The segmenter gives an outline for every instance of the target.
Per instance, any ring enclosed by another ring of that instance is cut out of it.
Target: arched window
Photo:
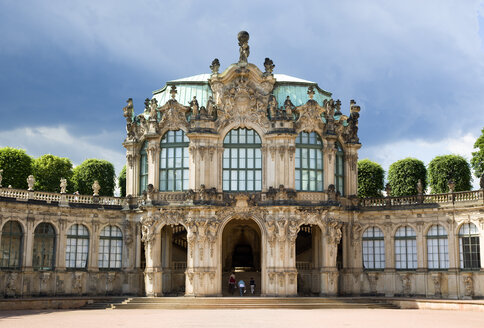
[[[100,235],[99,252],[98,266],[102,269],[117,269],[121,268],[122,258],[122,232],[118,227],[110,225],[112,226],[107,226],[102,230]]]
[[[295,176],[296,190],[301,191],[323,191],[323,160],[322,141],[319,135],[314,132],[309,133],[307,132],[300,132],[296,139],[295,171]]]
[[[22,255],[22,246],[23,234],[21,226],[18,222],[14,221],[8,221],[3,227],[2,231],[0,251],[0,268],[5,269],[20,269],[22,262],[21,263]]]
[[[188,189],[188,181],[189,175],[188,171],[189,165],[189,158],[188,147],[189,141],[183,130],[177,130],[175,131],[168,131],[163,137],[161,141],[160,161],[159,188],[160,191],[180,191]]]
[[[459,239],[460,261],[460,267],[463,269],[480,269],[480,249],[479,232],[476,226],[472,223],[466,223],[461,226],[459,233]]]
[[[67,233],[66,258],[66,267],[69,268],[82,268],[82,269],[87,267],[87,263],[89,248],[89,233],[87,229],[84,225],[74,224],[69,229]]]
[[[410,269],[412,270],[417,268],[417,260],[416,239],[416,235],[414,229],[408,226],[405,226],[398,229],[395,235],[395,261],[396,269]]]
[[[142,148],[141,147],[140,156],[140,166],[139,170],[140,174],[139,178],[140,194],[141,194],[147,189],[148,183],[148,162],[147,151],[148,143],[149,142],[145,141]]]
[[[428,269],[449,269],[448,241],[448,237],[445,228],[440,225],[433,225],[429,230],[427,234],[427,247]]]
[[[225,136],[224,141],[223,172],[223,191],[260,191],[262,188],[262,169],[261,146],[261,140],[256,131],[250,129],[241,128],[232,130]]]
[[[385,269],[385,251],[384,236],[382,231],[377,227],[370,227],[366,229],[362,236],[363,256],[363,265],[364,269]]]
[[[34,231],[33,263],[33,268],[36,270],[53,270],[55,265],[55,256],[56,236],[54,228],[52,224],[46,223],[40,223]]]
[[[336,191],[340,192],[341,195],[344,195],[344,154],[343,149],[340,143],[336,141],[335,146],[336,150],[335,157],[335,185]]]

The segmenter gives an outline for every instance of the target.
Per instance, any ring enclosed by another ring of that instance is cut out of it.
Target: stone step
[[[335,309],[339,308],[346,309],[377,309],[395,309],[399,307],[380,300],[362,299],[315,298],[217,298],[173,298],[163,297],[155,298],[128,298],[124,303],[113,304],[111,308],[118,309],[255,309],[259,308],[272,309],[280,308],[287,309]]]

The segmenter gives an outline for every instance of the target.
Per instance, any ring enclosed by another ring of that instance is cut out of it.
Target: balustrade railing
[[[139,206],[147,205],[148,198],[144,197],[135,197],[131,200],[128,198],[70,194],[66,194],[40,191],[32,191],[9,188],[0,188],[0,197],[11,198],[18,200],[37,200],[44,201],[48,203],[57,202],[60,204],[77,203],[82,204],[97,204],[103,206],[125,206],[128,202],[132,205]],[[450,204],[468,202],[473,202],[484,203],[484,190],[476,190],[472,191],[468,191],[440,194],[428,194],[394,197],[363,198],[359,200],[359,206],[365,208],[386,208],[394,206],[408,206],[424,204]],[[190,197],[184,192],[154,192],[151,201],[160,202],[186,202]],[[313,193],[297,192],[296,201],[322,201],[327,199],[326,193]],[[216,196],[216,199],[223,198]]]
[[[484,203],[484,190],[475,190],[473,191],[467,191],[450,193],[440,194],[418,195],[394,197],[364,198],[360,199],[360,206],[362,207],[379,208],[377,207],[385,208],[383,207],[401,206],[425,204],[450,204],[466,202],[480,202]]]
[[[296,269],[299,270],[311,270],[312,267],[311,262],[301,261],[296,261]]]
[[[118,197],[96,196],[85,195],[69,194],[64,194],[51,192],[37,191],[32,191],[9,188],[0,188],[0,197],[11,198],[18,200],[35,200],[44,201],[48,203],[56,202],[61,203],[74,203],[87,204],[110,205],[122,206],[124,204],[125,198]]]

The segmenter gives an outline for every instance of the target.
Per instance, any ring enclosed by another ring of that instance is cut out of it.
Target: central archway
[[[222,294],[225,296],[235,296],[239,295],[238,290],[233,294],[229,292],[229,288],[228,284],[230,275],[234,273],[236,277],[236,281],[243,280],[246,285],[246,295],[251,297],[250,281],[252,277],[255,282],[256,286],[254,295],[258,297],[261,293],[261,266],[262,260],[261,256],[262,252],[262,236],[261,231],[257,223],[251,219],[232,219],[224,228],[222,236]]]

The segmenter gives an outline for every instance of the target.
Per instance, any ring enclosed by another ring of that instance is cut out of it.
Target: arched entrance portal
[[[296,241],[296,265],[298,272],[298,277],[297,281],[298,285],[298,295],[303,296],[309,296],[318,295],[320,292],[320,281],[319,272],[322,265],[321,250],[321,229],[316,225],[301,225]]]
[[[255,295],[260,295],[261,287],[261,232],[259,227],[256,222],[250,219],[233,219],[224,227],[222,238],[222,292],[224,296],[232,296],[228,289],[229,274],[234,273],[236,277],[236,281],[244,280],[246,287],[246,296],[250,296],[250,288],[249,283],[252,277],[256,284]],[[233,296],[239,295],[238,288]]]
[[[165,226],[161,231],[161,265],[163,274],[162,276],[163,296],[183,296],[185,293],[185,273],[187,261],[187,232],[184,226],[180,225],[175,225],[173,226]]]

